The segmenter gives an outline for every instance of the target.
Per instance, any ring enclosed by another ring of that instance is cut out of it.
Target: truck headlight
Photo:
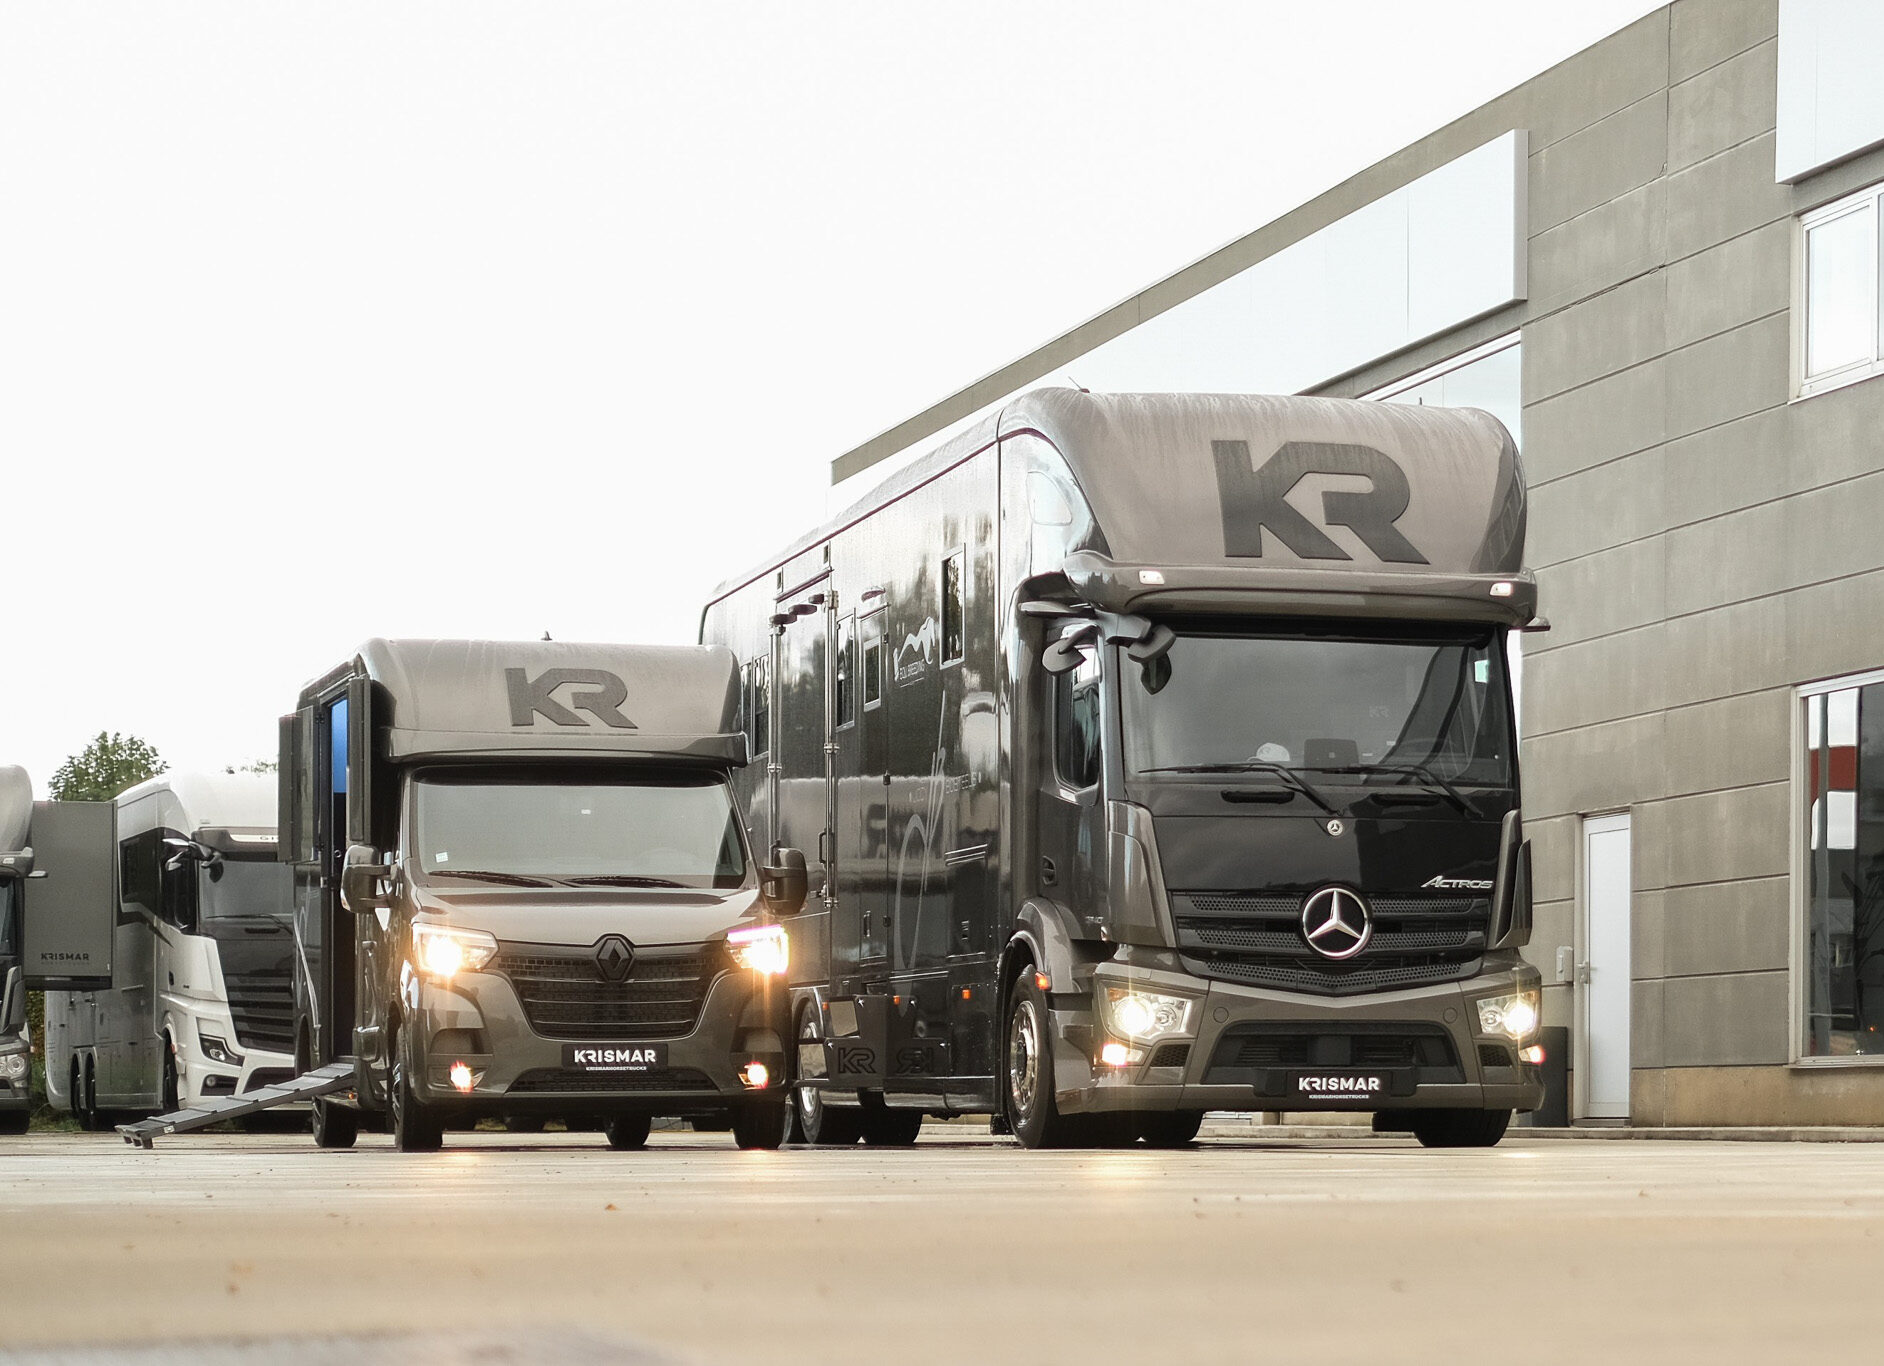
[[[27,1054],[22,1051],[0,1055],[0,1078],[10,1082],[17,1081],[25,1076],[29,1070],[30,1066]]]
[[[1527,1039],[1536,1032],[1539,1024],[1539,992],[1530,990],[1499,997],[1483,999],[1476,1004],[1481,1032],[1491,1034],[1502,1034],[1515,1041]]]
[[[1194,999],[1134,988],[1106,987],[1105,994],[1107,1022],[1111,1033],[1125,1039],[1148,1041],[1169,1035],[1189,1033]]]
[[[789,965],[789,940],[783,925],[766,925],[733,930],[727,934],[728,948],[735,963],[762,976],[784,975]]]
[[[226,1041],[217,1036],[199,1032],[199,1041],[205,1057],[212,1062],[226,1066],[239,1068],[242,1064],[242,1059],[229,1046]]]
[[[477,930],[461,929],[417,922],[413,927],[416,966],[421,973],[440,980],[448,980],[459,971],[477,971],[486,965],[497,953],[497,942],[491,934]]]

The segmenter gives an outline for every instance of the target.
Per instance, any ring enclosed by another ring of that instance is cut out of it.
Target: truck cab
[[[315,1137],[324,1146],[351,1145],[364,1112],[384,1114],[400,1150],[436,1149],[447,1131],[489,1116],[600,1125],[614,1148],[641,1147],[656,1116],[728,1119],[741,1146],[776,1146],[785,1133],[787,1065],[782,1030],[787,939],[776,919],[803,904],[803,858],[780,852],[768,871],[755,856],[728,779],[745,760],[734,661],[724,650],[567,644],[375,640],[303,691],[299,708],[283,721],[282,798],[295,810],[281,849],[294,868],[301,968],[295,1036],[303,1071],[350,1055],[355,1067],[354,1097],[316,1102]]]
[[[26,1032],[26,987],[21,959],[22,909],[27,878],[32,871],[33,857],[30,847],[30,827],[33,804],[30,780],[24,770],[14,765],[0,766],[0,1135],[25,1133],[31,1114],[30,1040]]]

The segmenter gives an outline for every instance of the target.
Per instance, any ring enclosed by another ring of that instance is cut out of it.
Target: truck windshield
[[[683,774],[604,781],[591,779],[511,781],[430,776],[415,783],[415,856],[426,878],[455,877],[504,885],[560,885],[737,889],[746,881],[746,860],[730,792],[718,775]]]
[[[1394,639],[1309,635],[1180,634],[1167,655],[1144,666],[1125,661],[1122,720],[1127,764],[1134,773],[1291,770],[1313,775],[1316,784],[1427,785],[1459,801],[1456,787],[1509,787],[1514,746],[1505,664],[1498,636],[1485,634]]]
[[[199,913],[203,921],[267,917],[286,923],[292,916],[292,868],[275,860],[225,857],[214,864],[199,868],[197,878]]]

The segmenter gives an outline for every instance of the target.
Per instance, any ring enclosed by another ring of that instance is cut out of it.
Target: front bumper
[[[657,1115],[722,1114],[733,1106],[770,1094],[786,1095],[785,1027],[787,988],[782,980],[729,969],[712,981],[691,1032],[662,1039],[615,1038],[563,1039],[546,1037],[533,1030],[511,981],[500,974],[467,972],[446,985],[428,981],[415,982],[416,1010],[408,1003],[407,1028],[416,1021],[427,1039],[424,1066],[415,1086],[420,1100],[468,1114],[648,1113]],[[565,1050],[575,1046],[631,1048],[656,1044],[665,1053],[660,1066],[639,1072],[585,1071],[568,1065]],[[756,1060],[769,1072],[766,1088],[751,1088],[740,1077],[741,1069]],[[458,1062],[471,1071],[472,1086],[467,1092],[453,1085],[449,1075]]]
[[[1095,974],[1093,997],[1053,998],[1057,1103],[1066,1113],[1105,1113],[1126,1110],[1276,1111],[1466,1109],[1536,1110],[1544,1101],[1542,1069],[1518,1061],[1518,1042],[1478,1031],[1477,1000],[1542,986],[1537,971],[1510,954],[1465,981],[1357,997],[1332,997],[1265,990],[1198,978],[1182,972],[1103,963]],[[1170,991],[1197,997],[1193,1037],[1173,1037],[1140,1046],[1137,1060],[1115,1068],[1096,1061],[1108,1036],[1092,1005],[1106,986],[1130,983],[1144,989]],[[1357,1039],[1388,1049],[1405,1046],[1413,1065],[1370,1066],[1357,1046],[1344,1056],[1341,1040]],[[1378,1088],[1365,1094],[1297,1091],[1302,1076],[1338,1079],[1371,1078]],[[1498,1052],[1510,1061],[1508,1066],[1490,1065]]]

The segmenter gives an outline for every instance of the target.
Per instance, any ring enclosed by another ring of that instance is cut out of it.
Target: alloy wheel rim
[[[1038,1084],[1038,1061],[1039,1035],[1035,1004],[1031,1000],[1023,1002],[1016,1012],[1010,1038],[1009,1059],[1010,1095],[1018,1115],[1030,1115],[1033,1111]]]

